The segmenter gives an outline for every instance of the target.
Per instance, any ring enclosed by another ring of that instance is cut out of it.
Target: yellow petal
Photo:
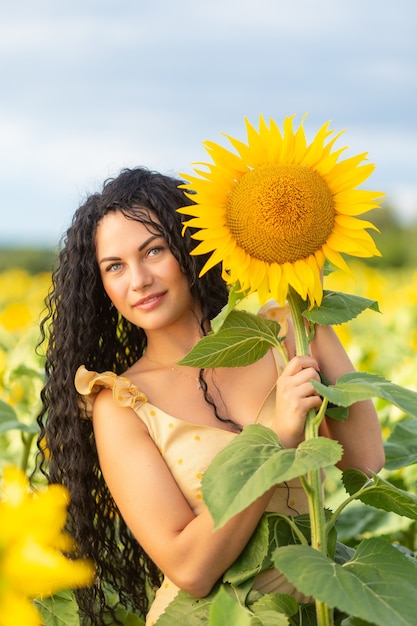
[[[349,268],[342,256],[336,251],[331,248],[325,243],[323,246],[323,251],[327,259],[334,265],[347,273],[351,273],[350,272]]]
[[[199,231],[199,232],[192,235],[192,238],[202,241],[209,241],[213,239],[220,241],[224,238],[226,239],[229,238],[229,230],[227,226],[222,226],[217,228],[207,228]]]
[[[19,593],[32,597],[40,595],[52,595],[61,589],[83,587],[90,585],[93,579],[94,569],[89,562],[82,560],[70,561],[57,551],[41,545],[29,536],[9,548],[2,558],[2,576],[7,580],[9,585]]]
[[[366,228],[375,229],[373,230],[380,231],[375,225],[370,222],[366,220],[356,218],[351,216],[337,214],[335,217],[335,222],[342,227],[347,229],[358,230],[362,230]]]
[[[23,595],[17,593],[12,590],[4,590],[0,595],[0,626],[39,626],[43,623],[40,614],[30,600],[29,600]]]

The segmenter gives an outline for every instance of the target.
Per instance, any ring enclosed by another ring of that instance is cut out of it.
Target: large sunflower
[[[280,303],[284,304],[290,285],[311,305],[322,302],[322,288],[320,275],[326,259],[341,269],[348,270],[343,253],[362,258],[380,254],[366,229],[375,228],[373,224],[356,217],[378,206],[383,194],[356,188],[373,172],[374,165],[365,163],[367,152],[338,161],[345,147],[332,151],[339,134],[330,139],[329,121],[321,127],[311,143],[307,143],[302,121],[297,129],[293,130],[293,116],[285,118],[282,133],[272,119],[269,128],[261,115],[258,132],[246,119],[247,144],[226,135],[236,153],[208,140],[204,145],[214,163],[202,163],[208,170],[193,169],[198,176],[181,174],[188,183],[183,186],[196,204],[178,209],[180,213],[192,216],[185,225],[198,229],[191,237],[201,242],[191,251],[194,255],[212,253],[202,270],[201,275],[217,263],[222,262],[224,277],[230,283],[239,282],[243,291],[258,292],[261,302],[272,296]]]

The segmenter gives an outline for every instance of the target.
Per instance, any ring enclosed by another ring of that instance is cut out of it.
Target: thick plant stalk
[[[320,469],[308,472],[302,479],[303,486],[306,492],[308,500],[311,529],[311,547],[327,556],[327,538],[322,485]],[[291,311],[294,327],[296,346],[296,354],[300,356],[309,354],[309,342],[302,312],[306,305],[299,295],[290,287],[287,298]],[[316,599],[317,626],[333,626],[334,622],[332,609]],[[307,415],[305,429],[305,440],[317,438],[320,421],[315,411],[311,410]]]
[[[27,471],[30,453],[33,440],[35,435],[31,433],[27,434],[27,436],[23,435],[22,436],[23,447],[22,456],[20,464],[20,468],[26,473]]]

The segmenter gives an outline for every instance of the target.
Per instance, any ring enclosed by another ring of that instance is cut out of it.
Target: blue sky
[[[69,224],[74,211],[86,195],[99,189],[103,180],[128,166],[142,165],[171,174],[191,170],[191,163],[208,159],[201,142],[208,139],[223,143],[222,132],[245,140],[244,116],[257,126],[260,113],[281,125],[285,116],[296,113],[296,123],[308,112],[305,128],[310,139],[328,118],[336,131],[347,129],[337,146],[349,145],[352,153],[367,152],[376,169],[366,187],[384,191],[402,220],[417,219],[417,5],[415,0],[256,0],[151,0],[21,0],[11,3],[0,0],[0,243],[55,245]]]

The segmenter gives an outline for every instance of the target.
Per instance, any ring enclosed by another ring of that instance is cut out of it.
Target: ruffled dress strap
[[[77,392],[83,396],[82,407],[84,418],[91,420],[94,403],[97,396],[101,389],[107,388],[112,390],[114,402],[120,406],[135,409],[147,402],[147,398],[145,394],[138,389],[133,383],[123,376],[119,376],[110,371],[99,373],[87,370],[83,364],[77,370],[74,381]]]

